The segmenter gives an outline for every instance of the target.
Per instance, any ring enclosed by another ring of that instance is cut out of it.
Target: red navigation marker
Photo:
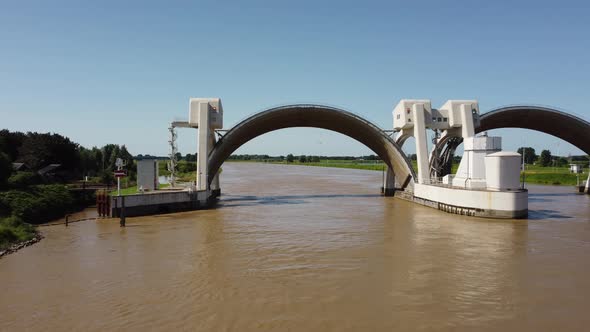
[[[114,172],[114,176],[118,178],[127,176],[127,171],[125,170],[115,170]]]

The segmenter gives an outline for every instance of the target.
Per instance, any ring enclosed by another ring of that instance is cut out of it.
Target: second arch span
[[[568,113],[555,109],[547,107],[530,105],[516,105],[497,108],[482,114],[479,120],[479,126],[474,129],[477,134],[489,130],[507,128],[516,128],[534,130],[548,134],[564,140],[590,155],[590,122]],[[449,155],[444,155],[444,162],[439,164],[437,171],[440,177],[450,173],[450,163],[455,150],[462,141],[462,138],[452,137],[445,137],[437,144],[437,149],[444,154],[445,150]],[[435,168],[433,159],[430,159],[431,169]],[[403,144],[403,140],[397,144]]]

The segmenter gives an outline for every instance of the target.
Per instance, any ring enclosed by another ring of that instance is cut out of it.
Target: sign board
[[[127,171],[125,170],[115,170],[114,172],[114,176],[118,178],[127,176]]]
[[[124,160],[120,158],[116,158],[115,165],[116,165],[118,169],[120,169],[127,164],[125,162]]]

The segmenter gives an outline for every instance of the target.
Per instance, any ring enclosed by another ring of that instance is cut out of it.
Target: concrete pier
[[[396,192],[395,196],[399,198],[407,200],[446,212],[455,214],[488,218],[511,219],[527,218],[528,214],[528,190],[497,191],[491,190],[470,190],[445,186],[415,184],[415,193],[403,192]]]
[[[388,167],[386,173],[385,172],[384,186],[382,189],[382,194],[386,196],[394,196],[395,190],[395,177],[394,173],[392,169]]]

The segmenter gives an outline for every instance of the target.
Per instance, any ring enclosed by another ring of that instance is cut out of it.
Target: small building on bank
[[[583,172],[583,165],[579,164],[570,164],[570,172],[576,174],[584,173]]]
[[[61,164],[50,164],[38,170],[38,174],[42,176],[47,176],[51,177],[52,176],[56,176],[61,167]]]
[[[146,191],[153,191],[159,189],[159,181],[158,179],[159,175],[158,164],[158,160],[154,159],[144,159],[140,160],[137,160],[137,185],[138,189],[142,189]]]
[[[12,163],[13,171],[17,171],[15,172],[22,171],[30,171],[30,168],[24,163]]]

